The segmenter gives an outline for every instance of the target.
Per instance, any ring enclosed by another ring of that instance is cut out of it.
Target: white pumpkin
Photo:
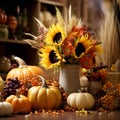
[[[89,93],[85,93],[79,92],[81,93],[72,93],[68,96],[67,100],[67,104],[73,108],[78,109],[79,109],[79,110],[83,108],[86,109],[90,109],[94,106],[95,100],[93,96]]]
[[[13,113],[13,107],[10,103],[6,102],[0,102],[0,116],[11,115],[9,114]]]
[[[89,82],[88,78],[84,75],[80,76],[80,80],[79,78],[80,82],[80,89],[82,92],[86,91],[87,93],[88,90]]]
[[[83,74],[80,78],[80,86],[83,87],[88,87],[89,86],[89,82],[87,77],[84,75]]]

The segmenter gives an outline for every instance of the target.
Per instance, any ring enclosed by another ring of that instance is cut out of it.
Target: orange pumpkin
[[[40,75],[46,78],[47,78],[47,76],[40,67],[37,66],[27,65],[26,64],[21,58],[14,56],[13,55],[13,60],[15,60],[19,65],[19,67],[18,68],[14,68],[9,71],[6,77],[6,82],[9,78],[13,79],[17,77],[18,79],[22,81],[26,80],[31,79],[35,76]]]
[[[11,103],[13,106],[13,112],[16,113],[29,113],[31,110],[31,103],[26,96],[22,95],[17,96],[15,95],[9,95],[11,96],[7,97],[5,101]]]

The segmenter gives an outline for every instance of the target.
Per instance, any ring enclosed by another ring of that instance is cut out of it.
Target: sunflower
[[[80,58],[88,52],[86,51],[90,51],[88,50],[92,47],[92,43],[90,39],[88,39],[88,35],[87,34],[85,35],[81,36],[83,37],[78,37],[76,40],[75,44],[74,57],[76,58]]]
[[[45,43],[47,44],[51,44],[49,45],[54,44],[58,44],[56,45],[62,44],[62,42],[65,38],[65,32],[63,28],[63,27],[60,26],[60,24],[53,24],[49,29],[48,33],[46,34]]]
[[[55,46],[45,46],[45,47],[40,49],[40,54],[39,55],[41,58],[40,64],[45,68],[48,69],[54,68],[58,68],[59,65],[60,67],[60,63],[64,61],[61,56],[57,50]]]

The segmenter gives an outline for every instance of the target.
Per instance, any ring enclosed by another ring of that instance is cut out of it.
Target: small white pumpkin
[[[94,106],[95,100],[93,96],[89,93],[85,93],[79,92],[81,93],[72,93],[68,96],[67,100],[67,104],[73,108],[78,109],[79,109],[79,110],[83,108],[86,109],[90,109]]]
[[[85,75],[81,75],[83,76],[80,76],[80,86],[83,87],[88,87],[89,86],[89,82],[87,77]]]
[[[79,81],[80,79],[80,90],[84,92],[84,91],[88,91],[89,82],[88,78],[84,75],[80,76],[80,77]]]
[[[0,102],[0,116],[11,115],[9,114],[13,113],[13,107],[10,103],[6,102]]]

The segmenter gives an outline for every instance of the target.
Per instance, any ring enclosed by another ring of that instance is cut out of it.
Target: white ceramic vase
[[[77,91],[80,89],[79,77],[81,76],[79,76],[80,70],[80,65],[66,64],[65,64],[61,66],[60,71],[59,80],[59,84],[64,88],[65,92],[69,94]]]

